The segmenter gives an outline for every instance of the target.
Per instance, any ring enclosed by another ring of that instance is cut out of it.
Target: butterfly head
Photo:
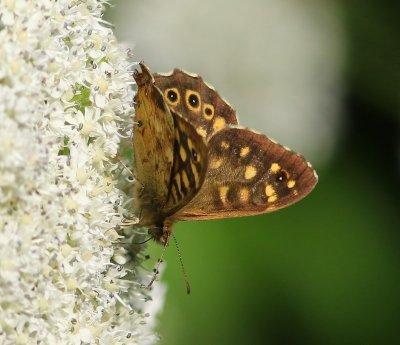
[[[153,238],[154,241],[164,246],[168,243],[168,239],[170,235],[172,232],[172,223],[167,221],[163,221],[165,222],[158,224],[160,225],[155,225],[148,227],[148,231],[149,235]]]

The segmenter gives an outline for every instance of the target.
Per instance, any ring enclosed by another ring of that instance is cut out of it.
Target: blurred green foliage
[[[400,64],[400,46],[399,42],[400,28],[399,14],[400,10],[400,2],[388,0],[382,1],[367,0],[363,1],[352,0],[348,1],[342,0],[343,15],[343,23],[345,24],[348,54],[347,71],[348,91],[374,104],[386,113],[384,115],[391,115],[399,119]]]

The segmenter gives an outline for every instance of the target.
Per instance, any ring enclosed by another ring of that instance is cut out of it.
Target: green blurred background
[[[187,297],[176,250],[172,245],[168,250],[162,280],[167,285],[166,302],[158,321],[162,345],[199,344],[400,344],[400,212],[399,208],[400,178],[400,19],[400,1],[256,1],[215,1],[191,2],[178,0],[118,1],[107,13],[107,19],[115,24],[117,36],[135,48],[136,59],[146,61],[153,71],[165,71],[177,66],[200,73],[220,91],[238,111],[242,123],[274,137],[303,153],[316,167],[320,179],[316,188],[306,199],[287,209],[267,215],[236,219],[178,223],[175,230],[193,292]],[[152,244],[149,248],[151,266],[161,254],[161,247]]]

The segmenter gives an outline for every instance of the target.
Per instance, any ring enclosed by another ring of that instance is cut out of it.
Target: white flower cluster
[[[124,265],[129,257],[124,248],[113,245],[120,237],[112,227],[121,221],[113,215],[122,213],[124,197],[117,187],[113,172],[116,168],[111,159],[116,156],[121,133],[127,133],[132,112],[131,64],[126,53],[116,40],[111,29],[106,28],[101,18],[105,0],[0,0],[0,344],[149,344],[155,342],[157,337],[149,324],[144,301],[150,299],[140,287],[140,283],[149,276],[138,268],[144,254],[138,252],[128,268]],[[134,280],[125,279],[128,273]]]

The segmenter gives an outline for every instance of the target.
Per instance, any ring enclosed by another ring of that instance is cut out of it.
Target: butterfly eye
[[[200,108],[200,97],[199,93],[189,90],[186,93],[186,103],[189,109],[193,111],[198,112]]]
[[[180,99],[178,90],[175,88],[170,88],[165,91],[164,95],[168,103],[172,105],[175,105],[179,103]]]
[[[210,104],[205,104],[203,110],[203,116],[204,116],[206,120],[211,120],[213,118],[214,114],[214,107]]]

